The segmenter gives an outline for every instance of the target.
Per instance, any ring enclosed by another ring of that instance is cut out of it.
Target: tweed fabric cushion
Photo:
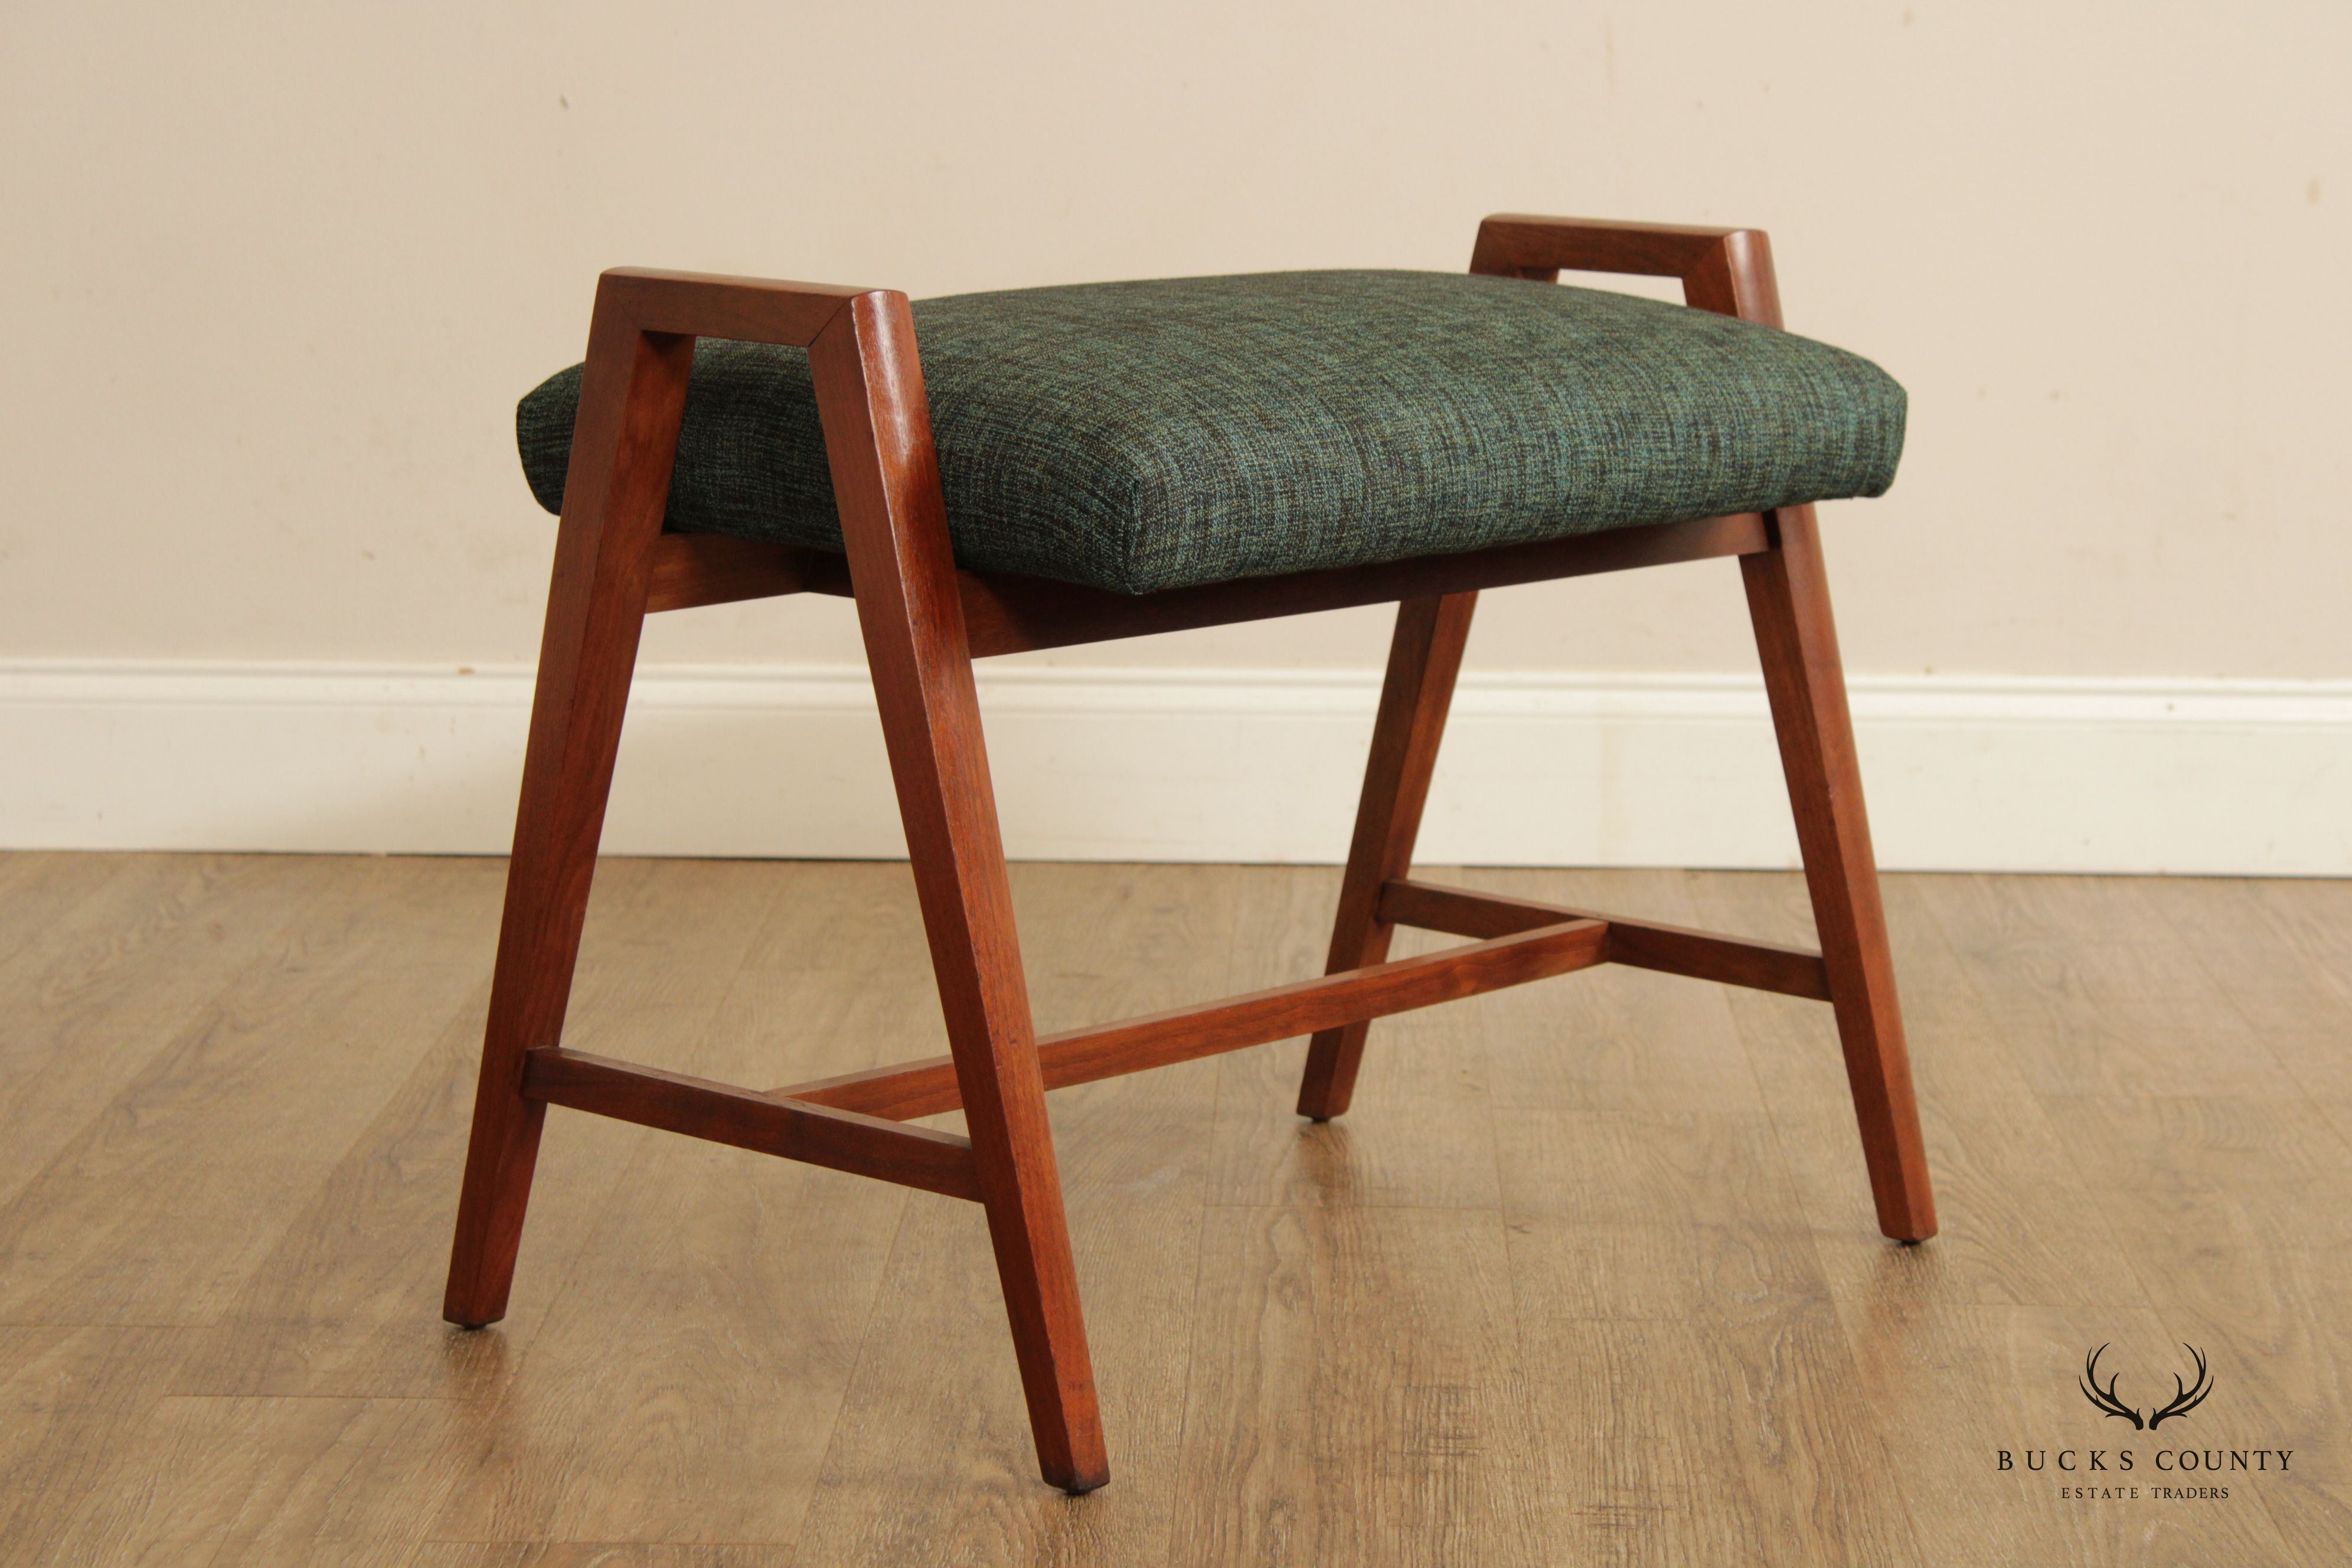
[[[912,306],[957,560],[967,568],[1037,575],[1137,594],[1248,576],[1375,562],[1876,493],[1891,484],[1904,437],[1904,390],[1870,362],[1801,336],[1636,297],[1517,279],[1391,271],[1318,271],[1059,287],[935,299]],[[707,340],[696,352],[667,526],[839,550],[839,530],[805,352]],[[523,398],[517,422],[525,474],[542,506],[560,509],[581,374],[574,366]]]

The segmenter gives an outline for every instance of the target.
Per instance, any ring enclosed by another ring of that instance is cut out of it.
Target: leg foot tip
[[[505,1314],[505,1304],[501,1302],[494,1308],[486,1309],[447,1301],[445,1305],[443,1316],[446,1322],[466,1331],[478,1331],[501,1321]]]

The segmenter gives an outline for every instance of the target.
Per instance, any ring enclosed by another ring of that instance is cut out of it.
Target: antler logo
[[[2184,1385],[2176,1373],[2176,1396],[2171,1402],[2149,1414],[2145,1422],[2136,1407],[2124,1403],[2116,1394],[2117,1374],[2111,1373],[2104,1388],[2097,1381],[2097,1363],[2108,1345],[2103,1344],[2087,1355],[2080,1388],[2091,1404],[2109,1416],[2128,1419],[2135,1430],[2152,1430],[2165,1419],[2188,1415],[2211,1393],[2211,1382],[2204,1355],[2198,1348],[2182,1343],[2194,1360],[2197,1376],[2193,1384]]]

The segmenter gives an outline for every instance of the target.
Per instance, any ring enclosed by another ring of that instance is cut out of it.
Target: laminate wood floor
[[[1354,1112],[1321,1129],[1291,1115],[1298,1041],[1058,1093],[1053,1104],[1115,1472],[1107,1490],[1070,1500],[1037,1482],[981,1218],[969,1205],[555,1110],[509,1318],[486,1333],[446,1329],[437,1312],[504,867],[483,859],[18,855],[0,857],[0,1563],[471,1568],[888,1564],[2345,1564],[2352,1556],[2352,883],[1958,877],[1890,878],[1889,899],[1945,1231],[1916,1250],[1877,1237],[1827,1008],[1640,972],[1600,970],[1377,1025]],[[621,861],[601,871],[568,1044],[760,1087],[943,1050],[909,879],[902,865]],[[1014,881],[1041,1026],[1052,1030],[1317,972],[1337,874],[1318,868],[1022,866]],[[1801,881],[1782,875],[1464,871],[1479,887],[1792,941],[1808,936]],[[2086,1352],[2104,1344],[2101,1370],[2138,1413],[2169,1398],[2195,1345],[2212,1368],[2207,1402],[2151,1431],[2095,1410],[2077,1385]]]

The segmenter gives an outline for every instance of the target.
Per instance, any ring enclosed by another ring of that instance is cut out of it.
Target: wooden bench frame
[[[1811,507],[1129,596],[1044,580],[974,574],[954,565],[908,300],[892,291],[624,269],[600,279],[568,472],[488,1026],[446,1303],[450,1321],[477,1328],[504,1314],[546,1106],[553,1103],[980,1202],[987,1215],[1045,1479],[1073,1493],[1102,1485],[1108,1472],[1044,1093],[1060,1087],[1301,1035],[1314,1037],[1297,1110],[1320,1121],[1348,1109],[1370,1019],[1613,961],[1832,1003],[1882,1230],[1917,1242],[1937,1228],[1815,523]],[[761,1092],[564,1050],[562,1026],[642,623],[647,612],[800,592],[853,595],[856,602],[951,1047],[950,1056]],[[1326,976],[1176,1011],[1038,1038],[1033,1029],[971,668],[978,657],[1393,600],[1401,604]],[[1481,588],[1718,556],[1740,561],[1822,947],[1819,953],[1412,881],[1410,859],[1477,591]],[[809,350],[846,555],[661,531],[695,341],[704,335]],[[1780,325],[1769,244],[1761,232],[1498,216],[1481,225],[1472,272],[1555,280],[1561,268],[1679,278],[1689,306]],[[1399,924],[1480,939],[1429,956],[1385,961]],[[902,1123],[961,1107],[969,1137]]]

